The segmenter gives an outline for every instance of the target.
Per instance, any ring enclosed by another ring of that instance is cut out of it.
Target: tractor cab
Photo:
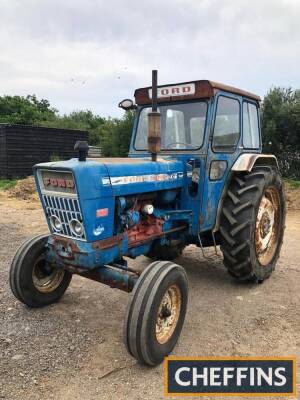
[[[158,151],[160,157],[178,159],[187,164],[189,181],[184,202],[186,207],[194,209],[195,227],[200,216],[201,224],[200,231],[207,231],[213,229],[216,223],[216,210],[227,180],[236,161],[244,154],[261,154],[261,138],[259,112],[260,96],[226,85],[207,80],[196,80],[196,81],[158,86],[156,91],[155,106],[160,117],[160,145]],[[153,91],[152,87],[138,88],[135,92],[135,104],[126,102],[124,109],[136,107],[136,116],[130,148],[129,157],[149,157],[149,145],[148,140],[149,122],[153,109]]]
[[[161,86],[157,87],[157,105],[161,118],[160,136],[161,140],[160,155],[199,154],[207,151],[209,141],[211,141],[211,149],[215,152],[234,153],[237,148],[252,151],[261,151],[259,116],[258,112],[260,97],[251,93],[225,85],[210,81],[204,80],[198,81]],[[137,117],[130,150],[130,155],[140,154],[148,150],[148,116],[152,109],[152,87],[135,90],[135,97],[137,108]]]

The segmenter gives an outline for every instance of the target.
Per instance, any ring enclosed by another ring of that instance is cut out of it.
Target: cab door
[[[219,92],[214,101],[210,131],[208,149],[206,161],[205,176],[203,187],[201,207],[200,230],[202,232],[214,229],[219,201],[224,187],[228,180],[230,171],[233,164],[241,152],[243,148],[241,144],[242,140],[242,125],[241,121],[242,109],[242,97],[224,92]]]

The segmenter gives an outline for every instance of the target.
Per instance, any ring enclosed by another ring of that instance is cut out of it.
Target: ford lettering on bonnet
[[[72,173],[68,172],[54,171],[56,172],[50,171],[41,171],[40,178],[42,182],[43,189],[46,191],[56,192],[69,193],[75,193],[75,184],[74,179]]]

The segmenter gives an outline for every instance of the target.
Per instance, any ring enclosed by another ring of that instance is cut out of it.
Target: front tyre
[[[224,258],[224,264],[230,274],[239,280],[261,282],[269,277],[274,269],[279,256],[282,243],[285,225],[285,199],[282,181],[277,170],[267,167],[258,167],[249,173],[236,175],[230,183],[223,205],[220,227],[221,239],[221,248]]]
[[[24,242],[17,251],[11,265],[10,272],[10,286],[13,293],[17,299],[30,307],[41,307],[55,302],[60,299],[68,287],[72,278],[72,274],[62,269],[47,267],[45,263],[45,252],[48,235],[38,235]]]
[[[186,312],[188,297],[188,288],[187,277],[184,269],[180,266],[171,262],[156,261],[150,264],[143,273],[137,282],[131,296],[131,300],[127,308],[124,327],[124,339],[127,349],[131,355],[137,359],[140,363],[152,366],[160,364],[163,360],[174,348],[180,335],[184,321]]]

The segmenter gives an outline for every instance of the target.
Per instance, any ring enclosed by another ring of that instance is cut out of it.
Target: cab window
[[[212,145],[214,150],[219,152],[223,151],[226,152],[233,152],[237,145],[240,135],[240,104],[238,100],[231,98],[223,96],[218,96],[217,107],[215,120]]]
[[[258,109],[255,104],[248,102],[244,102],[243,105],[243,146],[246,148],[256,149],[259,148],[260,143],[259,134]]]
[[[195,150],[202,147],[204,139],[207,109],[207,104],[204,100],[199,102],[185,103],[175,103],[164,105],[160,105],[158,110],[161,114],[161,150]],[[140,111],[136,136],[134,145],[136,150],[147,150],[148,120],[148,113],[152,111],[150,107],[145,107]]]

